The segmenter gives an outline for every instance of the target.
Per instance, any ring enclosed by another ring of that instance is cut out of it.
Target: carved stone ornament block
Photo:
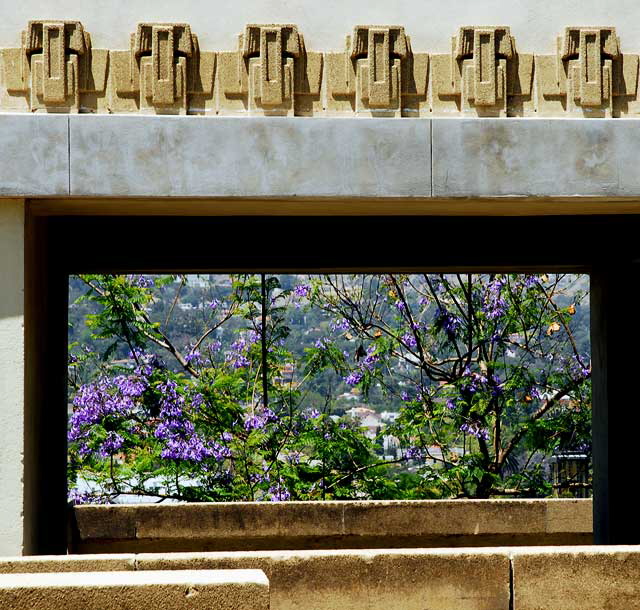
[[[15,110],[62,112],[97,111],[99,98],[104,96],[109,51],[92,49],[90,36],[79,21],[53,21],[30,21],[27,30],[22,32],[22,48],[9,48],[1,50],[3,73],[2,107]]]
[[[279,115],[309,115],[322,110],[320,97],[323,59],[321,53],[308,53],[305,48],[304,40],[295,24],[251,24],[246,26],[244,33],[239,35],[237,51],[220,53],[217,85],[219,114]]]
[[[402,26],[385,26],[361,25],[354,28],[353,34],[346,39],[346,50],[342,53],[330,53],[326,55],[327,68],[328,112],[335,114],[355,112],[372,116],[401,116],[416,113],[426,104],[427,83],[429,59],[428,54],[412,54],[410,40]]]
[[[564,32],[557,40],[557,51],[555,56],[536,56],[536,74],[538,89],[538,106],[540,114],[547,115],[567,112],[581,115],[607,117],[619,115],[619,106],[636,99],[638,75],[638,55],[621,54],[619,41],[614,27],[567,27]]]
[[[197,37],[192,33],[189,25],[182,23],[139,23],[136,32],[131,35],[130,49],[126,51],[112,51],[110,65],[111,110],[117,112],[133,112],[137,110],[150,113],[169,114],[204,113],[208,110],[213,111],[213,87],[216,53],[200,51]]]
[[[509,28],[504,26],[468,26],[460,28],[458,35],[453,37],[451,54],[432,56],[432,98],[433,111],[437,114],[461,113],[479,116],[496,116],[519,115],[526,113],[525,105],[531,101],[533,65],[533,55],[516,53],[515,39],[511,36]]]

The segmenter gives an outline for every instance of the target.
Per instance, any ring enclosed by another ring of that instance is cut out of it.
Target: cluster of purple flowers
[[[406,449],[405,454],[405,459],[413,459],[418,460],[423,459],[425,455],[423,450],[421,448],[412,446]]]
[[[264,429],[267,424],[277,422],[279,418],[270,408],[263,408],[262,410],[254,412],[253,414],[248,414],[245,418],[244,423],[244,427],[247,431]]]
[[[339,330],[346,331],[350,329],[350,325],[348,321],[344,317],[339,319],[335,320],[331,323],[330,328],[333,331]]]
[[[456,335],[461,325],[460,319],[443,307],[439,306],[436,310],[434,320],[436,326],[442,329],[446,333],[447,337],[450,341],[454,341],[456,339]]]
[[[501,276],[497,276],[487,285],[487,289],[484,298],[482,309],[488,319],[493,320],[502,316],[505,314],[507,307],[507,302],[503,295],[502,291],[506,283],[506,279]]]
[[[109,504],[108,498],[102,495],[97,495],[90,492],[81,492],[76,489],[71,489],[68,493],[68,500],[72,505],[95,504]]]
[[[317,339],[315,343],[315,347],[318,349],[326,349],[331,345],[331,341],[329,338],[325,337],[320,337],[322,338]]]
[[[308,298],[311,293],[311,286],[304,284],[294,286],[294,295],[299,298]]]
[[[244,337],[240,337],[235,341],[234,341],[230,347],[230,351],[226,355],[226,362],[231,363],[234,369],[245,368],[250,366],[250,361],[247,356],[247,350],[251,343],[247,341]]]
[[[185,396],[179,392],[177,383],[172,380],[168,380],[158,388],[162,396],[160,403],[160,421],[155,428],[154,436],[163,442],[163,446],[160,456],[165,459],[182,460],[197,462],[212,458],[218,461],[231,457],[231,452],[229,448],[215,441],[203,439],[195,430],[193,422],[189,420],[185,412],[186,400]]]
[[[418,347],[417,346],[417,341],[414,333],[406,333],[402,336],[401,340],[407,347],[412,348]]]
[[[270,495],[270,499],[272,502],[287,501],[291,499],[291,494],[284,484],[281,479],[270,487],[268,491]]]
[[[460,431],[470,435],[478,439],[481,439],[487,441],[489,440],[489,434],[487,429],[480,426],[479,422],[468,422],[470,423],[465,423],[460,426]]]
[[[143,376],[134,374],[129,376],[121,375],[112,379],[102,378],[95,382],[81,386],[73,401],[74,409],[70,419],[70,424],[68,432],[68,442],[79,442],[78,449],[81,455],[85,456],[91,453],[88,443],[92,435],[94,425],[101,423],[107,418],[114,417],[125,420],[133,415],[138,408],[137,401],[148,387],[148,380]],[[124,445],[124,437],[111,431],[98,448],[98,453],[104,457],[113,454]]]

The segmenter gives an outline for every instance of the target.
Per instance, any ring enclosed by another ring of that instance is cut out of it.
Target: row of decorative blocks
[[[93,50],[90,35],[78,21],[31,21],[22,35],[22,47],[1,49],[0,111],[89,112],[183,114],[257,115],[433,116],[578,116],[601,117],[640,116],[638,93],[638,55],[622,54],[614,27],[567,27],[558,39],[556,55],[519,54],[508,26],[461,26],[448,54],[413,53],[409,37],[402,26],[371,25],[357,26],[347,38],[344,52],[307,52],[301,32],[292,24],[248,25],[239,37],[238,50],[227,52],[200,51],[198,40],[187,23],[140,23],[131,37],[129,50]]]

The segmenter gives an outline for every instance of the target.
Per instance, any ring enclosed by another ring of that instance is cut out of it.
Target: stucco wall
[[[24,347],[24,200],[5,199],[0,202],[0,487],[0,555],[22,554],[23,460]]]
[[[405,25],[415,50],[445,53],[450,51],[450,39],[461,25],[510,25],[520,48],[537,53],[555,53],[555,38],[565,26],[614,25],[621,39],[623,52],[640,50],[640,4],[631,0],[563,0],[539,2],[528,0],[451,0],[444,2],[433,0],[326,0],[321,3],[310,0],[242,0],[238,2],[203,2],[199,0],[185,0],[178,2],[167,0],[115,0],[107,3],[102,0],[58,0],[54,5],[48,0],[24,0],[19,3],[1,0],[0,46],[19,46],[20,33],[30,19],[80,19],[91,34],[94,48],[128,48],[130,35],[138,21],[185,21],[191,24],[203,48],[236,49],[237,37],[247,23],[267,23],[290,22],[299,25],[309,49],[326,50],[343,50],[346,36],[356,24],[392,24]]]

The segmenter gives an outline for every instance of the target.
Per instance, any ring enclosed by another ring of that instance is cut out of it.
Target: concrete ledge
[[[430,124],[429,120],[257,118],[142,116],[85,116],[70,116],[70,194],[76,196],[157,196],[178,197],[201,196],[275,197],[318,196],[334,197],[377,196],[411,197],[431,195]]]
[[[514,610],[550,609],[557,610],[594,610],[613,609],[636,610],[640,608],[640,548],[636,546],[603,546],[584,548],[522,549],[512,550],[512,559],[514,590]]]
[[[456,120],[442,119],[432,121],[433,197],[533,196],[538,197],[565,196],[640,196],[640,175],[636,168],[640,135],[640,120],[566,119],[496,119]]]
[[[175,571],[55,573],[45,574],[20,574],[0,575],[0,607],[7,610],[81,610],[120,610],[124,608],[142,608],[153,607],[168,610],[181,610],[190,608],[200,610],[218,609],[223,610],[269,610],[269,583],[264,573],[257,570],[183,570]]]
[[[0,114],[0,196],[32,196],[65,195],[69,194],[69,164],[68,117],[60,115],[10,114]]]
[[[393,548],[524,545],[589,544],[592,540],[592,505],[590,500],[503,500],[469,501],[452,501],[229,503],[173,505],[87,506],[74,508],[72,553],[98,553],[288,549],[326,549]]]

